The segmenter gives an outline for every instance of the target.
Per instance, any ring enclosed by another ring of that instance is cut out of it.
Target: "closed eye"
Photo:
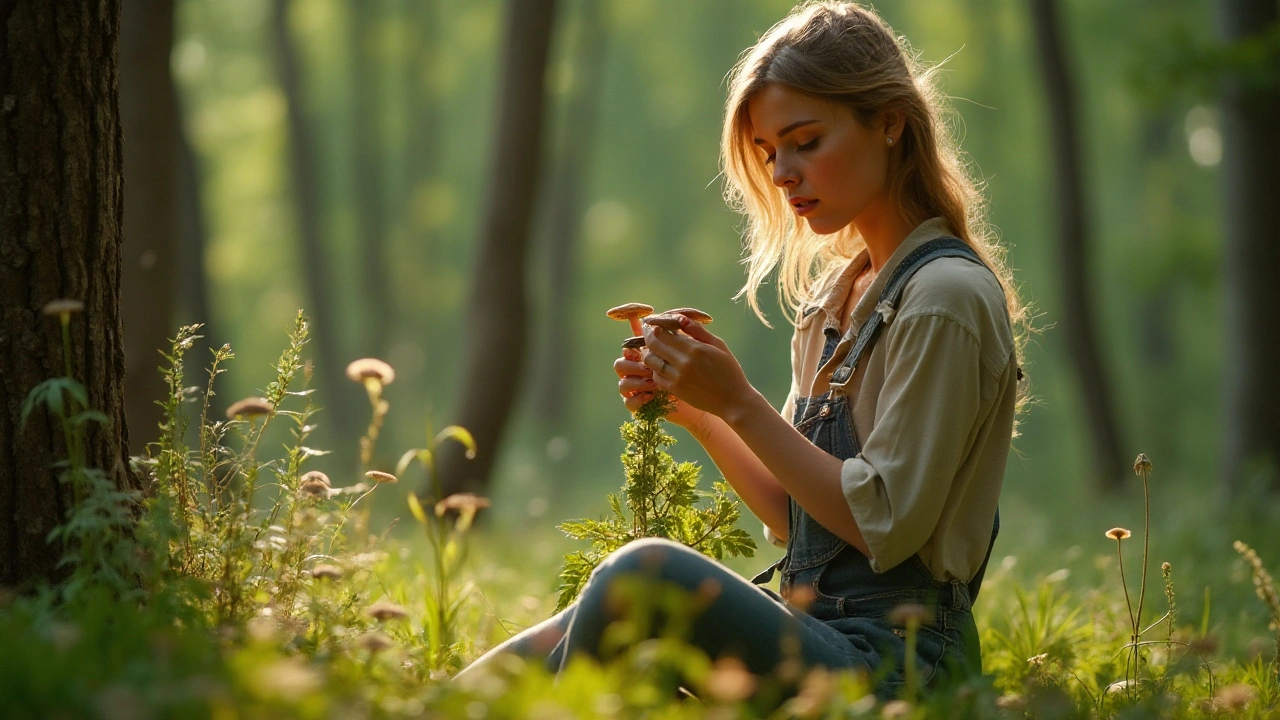
[[[814,139],[801,145],[797,146],[797,151],[806,151],[814,149],[817,147],[819,141],[818,137]]]

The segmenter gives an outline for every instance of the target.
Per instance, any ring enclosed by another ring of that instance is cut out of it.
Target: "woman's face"
[[[873,122],[871,127],[864,126],[848,107],[802,93],[782,85],[770,82],[748,101],[747,109],[756,144],[762,152],[775,185],[785,190],[794,212],[807,221],[811,230],[819,234],[835,233],[870,211],[877,213],[885,209],[887,178],[890,146],[887,137],[897,142],[900,129],[887,127],[883,119]]]

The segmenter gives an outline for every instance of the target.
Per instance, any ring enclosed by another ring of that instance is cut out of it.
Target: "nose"
[[[775,161],[773,169],[772,180],[776,187],[791,187],[797,185],[799,181],[798,173],[792,164],[779,156]]]

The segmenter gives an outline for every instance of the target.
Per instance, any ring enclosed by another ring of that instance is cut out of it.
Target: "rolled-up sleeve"
[[[886,378],[876,408],[874,425],[857,457],[845,461],[841,475],[842,490],[869,550],[871,567],[879,573],[890,569],[920,550],[937,527],[957,471],[974,443],[981,406],[981,346],[976,332],[959,319],[944,312],[895,318],[881,338],[886,350]]]

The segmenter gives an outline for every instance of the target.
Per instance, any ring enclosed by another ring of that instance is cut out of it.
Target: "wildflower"
[[[328,476],[319,471],[310,471],[302,476],[302,481],[299,487],[299,494],[305,497],[321,499],[328,498],[331,489]]]
[[[717,701],[728,703],[739,702],[748,698],[756,689],[757,679],[738,658],[726,657],[715,662],[706,680],[706,688],[709,695]]]
[[[375,630],[362,634],[359,639],[360,646],[374,654],[393,647],[394,643],[390,637],[383,633]]]
[[[1028,665],[1037,667],[1042,666],[1044,662],[1048,657],[1048,653],[1042,653],[1027,659]]]
[[[997,708],[1014,712],[1018,712],[1024,710],[1028,704],[1022,695],[1016,694],[1009,694],[998,697],[995,701]]]
[[[311,571],[311,575],[314,579],[329,580],[336,580],[342,578],[343,572],[339,567],[328,564],[317,564]]]
[[[1133,467],[1135,474],[1140,475],[1150,474],[1152,468],[1152,464],[1148,457],[1143,453],[1139,453],[1135,460]]]
[[[1255,692],[1252,687],[1244,683],[1235,683],[1222,688],[1217,698],[1218,706],[1231,712],[1244,709],[1255,698]]]
[[[1188,644],[1191,651],[1202,656],[1212,656],[1219,650],[1219,642],[1216,636],[1210,635],[1206,635],[1194,638]]]
[[[274,407],[270,401],[264,398],[258,397],[250,397],[238,401],[232,404],[226,411],[226,416],[230,419],[235,419],[239,417],[254,417],[271,413]]]
[[[447,513],[457,513],[458,519],[456,527],[460,531],[464,531],[469,528],[475,515],[480,510],[491,506],[490,500],[470,492],[453,494],[436,503],[435,510],[436,517],[442,517]]]
[[[1131,537],[1131,532],[1127,529],[1120,527],[1114,527],[1106,532],[1106,537],[1120,541]]]
[[[408,614],[406,610],[401,606],[384,600],[373,604],[366,609],[365,613],[370,616],[381,622],[385,622],[389,620],[399,620],[407,618]]]
[[[904,603],[893,608],[887,617],[890,623],[900,626],[913,627],[918,627],[922,625],[933,625],[934,616],[922,605],[914,603]]]
[[[398,479],[396,476],[385,472],[370,470],[365,473],[366,477],[371,479],[380,484],[383,483],[397,483]]]
[[[1171,562],[1166,561],[1161,565],[1162,573],[1166,574],[1171,572]]]
[[[389,385],[395,380],[395,371],[387,362],[374,358],[360,358],[349,363],[346,369],[346,376],[354,382],[363,383],[369,380],[375,380],[382,385]]]
[[[915,708],[911,703],[904,700],[894,700],[885,704],[881,712],[881,717],[887,720],[892,720],[898,718],[904,718],[910,716]]]
[[[74,313],[78,313],[83,311],[84,303],[78,300],[64,298],[51,301],[42,307],[42,313],[46,316],[52,317],[57,316],[65,318]]]

